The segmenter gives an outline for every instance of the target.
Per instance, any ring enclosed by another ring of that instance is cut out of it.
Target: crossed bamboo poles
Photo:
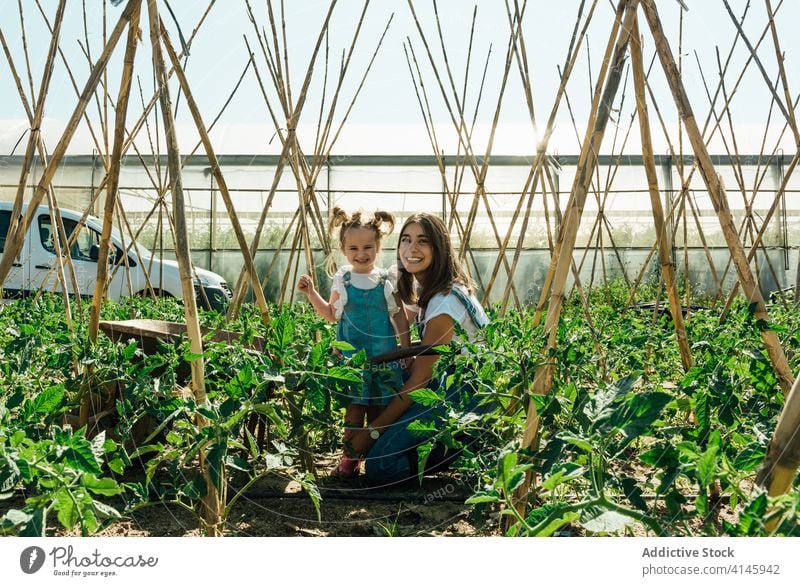
[[[622,59],[628,46],[631,53],[635,92],[647,179],[658,237],[652,250],[658,249],[660,266],[670,299],[670,307],[674,318],[681,315],[680,301],[677,296],[676,278],[669,254],[667,232],[671,217],[683,215],[684,234],[687,232],[687,210],[691,209],[699,229],[698,211],[690,196],[689,184],[695,169],[700,171],[718,214],[741,283],[745,293],[756,309],[756,318],[766,321],[767,316],[762,296],[749,268],[749,263],[759,246],[763,247],[763,235],[793,172],[798,160],[796,153],[783,177],[767,217],[758,231],[752,212],[753,200],[763,178],[763,173],[753,187],[753,191],[749,199],[744,186],[741,165],[737,166],[736,175],[737,185],[745,203],[746,214],[742,224],[737,231],[727,207],[727,197],[705,148],[704,133],[700,132],[681,86],[679,69],[670,53],[652,0],[641,0],[649,27],[655,39],[659,58],[665,71],[696,157],[695,165],[688,175],[684,175],[682,145],[679,145],[678,166],[682,184],[679,197],[665,217],[664,210],[659,210],[660,199],[650,138],[645,91],[651,91],[647,83],[636,31],[636,1],[623,1],[618,4],[617,15],[609,43],[609,54],[614,47],[616,58],[609,74],[605,70],[609,58],[605,59],[597,81],[590,132],[585,139],[575,183],[563,215],[557,204],[557,193],[549,169],[549,160],[546,155],[547,140],[542,141],[511,225],[505,238],[501,238],[492,218],[492,225],[501,253],[486,286],[489,290],[493,287],[501,265],[505,268],[508,279],[503,296],[503,309],[512,294],[519,304],[512,277],[518,261],[533,198],[539,184],[546,207],[547,193],[552,194],[556,207],[554,211],[560,222],[559,238],[553,245],[553,261],[543,293],[550,298],[545,329],[549,336],[548,347],[555,344],[554,332],[560,315],[560,303],[564,293],[567,274],[571,271],[576,278],[576,284],[582,293],[572,255],[574,240],[586,196],[593,191],[602,211],[614,175],[610,173],[603,188],[600,184],[597,163],[597,150],[603,137],[609,114],[609,106],[616,95],[622,73]],[[248,249],[232,207],[225,195],[229,192],[216,160],[211,142],[185,76],[180,66],[180,59],[161,24],[154,1],[148,4],[148,15],[151,27],[151,41],[154,51],[154,67],[158,71],[159,87],[132,132],[127,132],[124,123],[131,85],[133,56],[136,44],[134,34],[139,17],[140,1],[130,0],[123,11],[118,23],[111,33],[97,62],[93,64],[91,75],[79,97],[78,104],[35,189],[31,209],[47,197],[54,215],[53,219],[61,237],[57,246],[64,244],[69,248],[62,225],[57,217],[57,204],[51,183],[52,177],[80,120],[86,118],[86,106],[92,97],[96,99],[96,87],[102,83],[104,94],[103,104],[106,112],[104,127],[105,152],[109,152],[107,108],[114,101],[109,98],[105,79],[105,68],[116,45],[127,26],[128,30],[124,73],[115,107],[116,115],[113,149],[109,159],[102,158],[107,170],[106,178],[91,197],[93,202],[104,188],[108,191],[101,254],[108,254],[108,240],[111,218],[115,210],[120,211],[115,199],[120,162],[142,125],[147,125],[147,115],[157,100],[162,100],[162,113],[169,143],[169,183],[165,185],[158,179],[159,189],[154,208],[164,208],[164,194],[171,189],[175,208],[172,215],[166,213],[167,221],[173,231],[179,257],[184,259],[184,284],[191,283],[191,270],[185,243],[179,242],[186,234],[185,215],[180,208],[182,189],[180,182],[180,163],[174,133],[174,117],[171,113],[173,107],[166,107],[168,100],[167,80],[173,72],[177,73],[181,90],[185,96],[219,186],[245,259],[245,267],[237,289],[237,299],[233,306],[235,312],[241,299],[243,284],[249,280],[254,288],[257,300],[266,320],[268,315],[252,261],[257,245],[255,240]],[[324,116],[321,105],[318,124],[318,134],[310,163],[300,148],[295,132],[316,58],[328,21],[324,24],[298,101],[293,102],[288,77],[288,60],[285,23],[281,22],[282,37],[276,33],[277,20],[268,1],[272,35],[270,44],[266,35],[259,39],[268,69],[277,93],[287,130],[285,134],[265,91],[263,81],[259,80],[271,117],[283,146],[279,169],[262,216],[264,219],[276,190],[281,170],[288,163],[294,175],[299,198],[298,209],[294,219],[300,226],[292,243],[292,256],[302,247],[308,269],[313,268],[312,241],[309,224],[315,228],[317,237],[324,246],[329,246],[325,236],[321,209],[316,194],[316,182],[344,121],[340,124],[331,141],[332,121],[339,90],[363,20],[363,12],[348,55],[345,60],[325,123],[321,123]],[[467,124],[465,97],[469,65],[466,73],[460,99],[448,62],[440,26],[438,26],[439,39],[445,59],[445,66],[453,108],[448,104],[448,112],[459,136],[459,151],[456,161],[467,161],[462,167],[457,167],[452,189],[446,189],[453,212],[450,220],[459,232],[462,244],[462,254],[470,254],[469,241],[479,205],[483,203],[490,217],[491,213],[487,197],[486,180],[492,148],[492,137],[480,162],[471,140],[479,103],[476,107],[471,124]],[[791,408],[797,400],[791,386],[792,378],[776,336],[772,332],[764,331],[762,336],[785,393],[790,393],[779,427],[784,434],[784,440],[774,439],[770,451],[769,461],[760,477],[774,483],[776,492],[794,472],[790,461],[783,456],[797,449],[785,438],[785,430],[798,420]],[[510,73],[511,63],[515,60],[523,82],[525,98],[535,128],[535,120],[522,24],[525,6],[514,2],[513,10],[506,4],[510,31],[503,82],[496,104],[493,126],[497,124],[500,107],[504,95],[505,81]],[[768,29],[771,33],[779,65],[779,75],[783,97],[777,89],[777,84],[770,81],[759,62],[756,51],[764,36],[754,45],[749,42],[735,18],[731,16],[738,29],[738,38],[744,38],[753,60],[759,67],[772,92],[772,106],[777,106],[786,120],[784,130],[789,127],[799,145],[797,125],[794,119],[794,107],[783,67],[783,60],[774,23],[774,16],[781,3],[773,10],[769,0],[765,0],[769,15]],[[20,187],[21,192],[35,149],[43,156],[43,146],[38,136],[38,128],[49,81],[46,70],[40,85],[39,98],[31,105],[25,100],[24,83],[14,67],[9,51],[3,39],[4,50],[33,129],[28,142]],[[713,114],[715,121],[711,135],[722,127],[723,117],[727,118],[730,127],[730,101],[735,89],[729,92],[724,82],[724,73],[727,69],[719,61],[720,82],[713,99],[708,91],[711,108],[709,119]],[[568,52],[558,96],[547,125],[545,137],[549,138],[552,128],[552,121],[563,93],[566,98],[566,83],[594,7],[593,3],[581,32],[577,33],[580,16],[576,21],[575,32]],[[14,248],[24,234],[32,216],[28,212],[19,225],[12,225],[6,250],[0,262],[0,282],[4,279],[18,250]],[[467,166],[473,172],[477,185],[466,223],[455,213],[462,180]],[[423,114],[430,113],[425,92],[421,90],[421,72],[409,40],[407,48],[413,59],[409,58],[409,65],[418,93]],[[527,202],[512,264],[507,263],[505,252],[513,237],[512,230],[520,214],[526,193]],[[544,365],[536,373],[533,392],[548,392],[552,381],[552,365]],[[438,82],[440,90],[447,101],[448,92],[437,69],[413,8],[409,2],[410,8]],[[63,12],[63,3],[61,3],[52,28],[53,38],[48,56],[48,64],[51,68],[58,46],[58,33]],[[691,357],[679,317],[675,321],[684,369],[691,365]],[[534,408],[529,412],[523,444],[531,445],[535,439],[538,422]],[[75,279],[68,255],[65,260],[70,278],[60,263],[55,268],[62,291],[66,290],[66,279]],[[173,68],[168,72],[165,63],[157,63],[162,41]],[[723,112],[716,112],[714,105],[720,92],[724,100]],[[599,216],[592,231],[597,230],[599,243],[602,249],[600,235],[604,226]],[[431,118],[426,118],[433,146],[437,144]],[[283,293],[287,290],[288,277],[292,263],[291,258],[283,278]],[[743,236],[748,238],[752,248],[746,255],[740,241]],[[437,159],[442,177],[446,180],[444,157]],[[135,238],[124,215],[120,213],[131,236],[131,245],[135,247]],[[91,322],[95,323],[100,311],[93,307]],[[191,308],[187,308],[187,325],[197,317],[191,315]],[[202,395],[202,378],[199,384],[193,379],[196,391]],[[28,80],[33,97],[33,82],[28,65]],[[738,158],[738,149],[734,139],[732,145],[734,158]],[[654,105],[663,129],[665,124],[654,101]],[[101,289],[107,281],[105,277],[97,280]],[[295,273],[302,254],[297,254],[294,269]],[[286,241],[293,224],[290,225],[281,242]],[[99,142],[90,124],[93,139],[99,147]],[[187,289],[184,296],[193,299],[192,291]],[[605,93],[602,100],[600,91],[605,81]],[[517,494],[520,498],[527,493],[527,488]],[[199,342],[199,332],[190,336]],[[85,53],[91,64],[87,42]],[[711,263],[716,283],[720,283]],[[96,295],[95,300],[98,308],[100,296]],[[137,151],[137,154],[144,165],[144,159]],[[723,141],[731,156],[727,141]],[[354,97],[347,112],[353,107]],[[327,78],[327,56],[326,52],[326,82]],[[703,242],[708,257],[708,248]],[[672,237],[677,229],[675,224]],[[616,246],[611,242],[616,254]]]

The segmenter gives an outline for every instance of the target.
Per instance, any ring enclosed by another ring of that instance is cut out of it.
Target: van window
[[[9,227],[10,219],[11,212],[8,210],[0,211],[0,252],[3,252],[6,238]]]
[[[80,231],[77,239],[70,250],[72,259],[93,262],[90,256],[90,249],[93,244],[99,244],[100,234],[87,227],[83,227]],[[42,246],[48,251],[55,254],[55,248],[54,241],[56,228],[52,223],[49,215],[40,215],[38,219],[39,229],[39,234]],[[75,220],[64,218],[63,221],[65,232],[68,239],[70,239],[78,224]]]

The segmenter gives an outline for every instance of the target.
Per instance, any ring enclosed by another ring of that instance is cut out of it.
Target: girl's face
[[[406,226],[401,233],[398,247],[400,259],[406,271],[412,274],[418,281],[422,281],[425,275],[432,265],[433,259],[433,251],[429,239],[425,233],[422,225],[415,223],[411,223]]]
[[[366,227],[359,227],[346,229],[342,246],[342,252],[345,256],[349,264],[351,264],[355,273],[369,273],[374,269],[376,257],[379,250],[379,244],[374,230]]]

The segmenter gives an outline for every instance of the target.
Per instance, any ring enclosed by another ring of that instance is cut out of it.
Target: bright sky
[[[391,14],[392,23],[334,150],[334,154],[428,154],[432,152],[404,51],[410,45],[417,57],[441,149],[450,154],[456,152],[456,134],[407,1],[373,0],[369,5],[333,121],[341,121]],[[471,119],[478,98],[483,68],[491,45],[491,53],[473,137],[475,152],[484,153],[500,90],[509,32],[504,0],[479,0],[475,5],[458,0],[440,0],[437,5],[455,86],[462,93],[473,9],[478,5],[466,97],[467,118]],[[194,42],[186,68],[190,83],[207,124],[216,116],[248,62],[245,37],[256,52],[256,62],[274,108],[279,107],[245,0],[217,0]],[[531,75],[536,121],[542,126],[554,103],[558,82],[557,66],[563,65],[580,5],[587,11],[593,0],[528,1],[523,31]],[[710,108],[702,77],[713,95],[720,78],[716,50],[724,66],[736,32],[723,0],[684,0],[690,10],[683,13],[682,52],[685,85],[701,126]],[[211,136],[219,153],[277,154],[280,148],[252,67]],[[772,151],[785,121],[777,108],[772,108],[770,133],[762,148],[772,98],[761,74],[752,62],[730,102],[739,152]],[[590,106],[591,91],[611,29],[613,10],[608,0],[599,0],[578,62],[567,88],[567,97],[581,137]],[[286,32],[292,96],[296,102],[329,1],[286,1]],[[502,103],[493,154],[531,154],[536,144],[517,65],[513,61]],[[364,2],[353,0],[339,0],[331,18],[325,115],[329,108],[342,53],[349,48]],[[5,55],[0,60],[0,154],[10,154],[28,125]],[[790,91],[795,99],[800,88],[800,42],[792,26],[800,20],[800,1],[772,0]],[[45,105],[44,139],[52,150],[76,103],[76,95],[59,56]],[[32,86],[38,91],[50,36],[34,0],[22,2]],[[60,44],[81,89],[88,75],[88,65],[80,46],[85,36],[81,3],[73,1],[68,4]],[[18,2],[0,0],[0,25],[27,95],[31,96]],[[311,153],[325,75],[325,51],[319,57],[299,126],[301,146]],[[142,16],[143,39],[136,58],[135,96],[128,111],[131,124],[142,111],[138,83],[147,102],[153,91],[146,9]],[[452,94],[443,63],[432,2],[415,0],[413,5],[451,101]],[[616,101],[618,126],[610,125],[604,151],[617,151],[630,124],[633,101],[632,76],[628,75],[623,104],[621,89]],[[566,101],[562,101],[550,151],[576,155],[579,145]],[[757,43],[767,23],[766,2],[728,1],[737,19],[750,3],[744,29],[752,43]],[[86,0],[86,19],[91,57],[96,60],[103,46],[103,2]],[[169,0],[185,37],[189,37],[207,4],[202,0]],[[657,62],[650,80],[677,149],[676,113]],[[680,4],[677,0],[658,0],[658,7],[674,52],[678,52]],[[724,78],[727,94],[732,94],[749,52],[740,38]],[[192,150],[197,138],[183,98],[177,111],[182,151]],[[777,80],[776,50],[769,31],[757,52],[769,77]],[[125,36],[114,53],[108,77],[109,91],[116,101]],[[89,154],[94,146],[84,123],[68,152]],[[259,31],[269,29],[265,1],[251,0]],[[657,152],[666,152],[666,142],[651,104],[651,117]],[[159,5],[174,44],[178,44],[177,29],[162,0]],[[653,55],[653,42],[640,10],[647,64]],[[106,10],[110,32],[123,8],[108,5]],[[638,126],[633,126],[626,151],[638,152]],[[43,8],[52,23],[58,2],[42,0]],[[99,133],[97,104],[91,103],[88,113]],[[794,150],[788,131],[780,145],[786,150]],[[711,145],[712,152],[725,153],[725,146],[718,140]],[[150,151],[145,134],[140,135],[139,146]],[[727,118],[723,130],[732,149]],[[14,153],[24,152],[24,138]],[[172,86],[173,101],[178,87]]]

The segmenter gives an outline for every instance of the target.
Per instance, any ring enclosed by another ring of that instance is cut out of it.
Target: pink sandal
[[[359,476],[361,460],[344,454],[340,459],[336,467],[332,471],[329,476],[333,478],[347,479]]]

